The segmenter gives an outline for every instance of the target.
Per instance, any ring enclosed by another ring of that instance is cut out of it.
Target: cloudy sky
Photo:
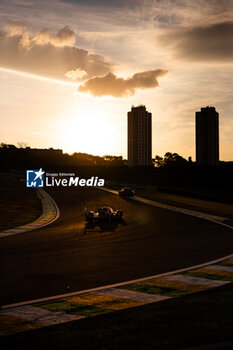
[[[61,148],[66,152],[84,152],[101,155],[112,154],[127,156],[127,113],[132,105],[145,104],[148,111],[152,112],[153,126],[153,157],[157,154],[162,155],[167,151],[176,152],[185,157],[191,156],[195,160],[195,146],[194,121],[195,111],[206,106],[215,106],[220,115],[220,160],[233,160],[233,0],[110,0],[0,0],[0,101],[1,115],[0,142],[15,144],[25,142],[32,147],[48,147]]]

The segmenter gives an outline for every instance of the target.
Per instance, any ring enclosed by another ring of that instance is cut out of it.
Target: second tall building
[[[152,117],[151,113],[147,111],[144,105],[141,105],[137,107],[132,106],[131,110],[128,114],[128,164],[130,167],[145,166],[150,166],[152,162],[152,156],[151,152],[152,146]]]

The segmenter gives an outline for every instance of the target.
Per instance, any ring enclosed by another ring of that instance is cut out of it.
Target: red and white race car
[[[123,218],[123,212],[122,210],[118,210],[114,211],[111,207],[103,206],[105,207],[99,208],[95,211],[92,210],[88,211],[86,209],[85,214],[85,220],[88,222],[98,222],[102,221],[111,222],[115,220],[122,220]]]

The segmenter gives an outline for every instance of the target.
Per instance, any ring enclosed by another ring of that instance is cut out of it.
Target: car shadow
[[[119,225],[123,225],[122,226],[126,225],[126,221],[123,219],[119,220],[110,222],[101,221],[103,222],[87,222],[85,225],[83,234],[85,234],[88,232],[101,232],[99,233],[108,232],[115,232]]]

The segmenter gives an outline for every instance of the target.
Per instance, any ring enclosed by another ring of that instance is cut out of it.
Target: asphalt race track
[[[211,222],[186,215],[125,200],[115,195],[97,189],[57,188],[49,192],[54,198],[60,209],[61,214],[59,219],[54,223],[46,227],[33,231],[0,239],[1,255],[1,281],[0,296],[2,305],[39,298],[106,285],[161,273],[201,263],[232,253],[233,243],[233,230],[227,228]],[[101,233],[99,227],[85,233],[84,208],[93,209],[107,204],[115,209],[122,209],[127,223],[116,227],[109,225]]]

